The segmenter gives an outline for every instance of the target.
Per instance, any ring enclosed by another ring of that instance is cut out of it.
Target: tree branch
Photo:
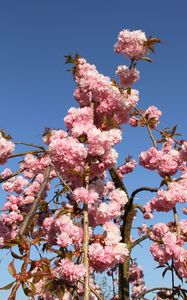
[[[131,250],[137,245],[141,243],[143,241],[148,238],[148,235],[145,235],[141,237],[134,242],[131,247]]]
[[[147,122],[147,121],[144,116],[139,109],[135,108],[134,109],[142,118],[145,123],[145,125],[148,131],[150,137],[155,148],[157,149],[157,143],[154,137],[151,129],[148,123]]]
[[[32,143],[20,142],[14,142],[14,144],[19,145],[23,145],[37,148],[43,150],[44,150],[46,149],[42,146],[37,145]]]
[[[13,154],[8,157],[8,159],[22,156],[29,154],[36,154],[43,153],[46,151],[42,150],[36,150],[32,151],[28,151],[20,153]]]
[[[132,192],[131,196],[130,197],[130,201],[132,201],[133,203],[134,197],[135,197],[137,193],[144,191],[157,192],[158,190],[158,188],[149,187],[145,186],[141,186],[143,187],[138,188]]]
[[[83,259],[86,270],[86,272],[84,284],[84,295],[83,299],[85,300],[89,300],[89,260],[89,255],[88,251],[89,243],[89,223],[88,210],[88,206],[85,202],[83,208],[83,230],[84,234],[83,247]],[[89,186],[89,176],[90,168],[88,163],[85,169],[85,186],[87,190]]]
[[[2,183],[20,174],[24,172],[25,168],[21,169],[20,169],[14,173],[10,175],[3,178],[0,178],[0,183]]]

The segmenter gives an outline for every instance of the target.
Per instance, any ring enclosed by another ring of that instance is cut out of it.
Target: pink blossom
[[[39,173],[41,173],[46,170],[46,169],[49,165],[50,164],[50,160],[49,156],[45,156],[38,158],[35,156],[31,154],[27,154],[24,159],[25,160],[21,163],[21,167],[25,169],[24,172],[24,176],[29,179],[38,174]]]
[[[169,230],[168,226],[164,223],[157,223],[159,224],[155,224],[152,228],[152,229],[149,234],[150,238],[154,240],[154,241],[158,241],[162,239],[162,238]]]
[[[148,109],[143,113],[145,114],[143,114],[147,121],[148,121],[149,125],[151,128],[155,128],[159,123],[160,118],[162,114],[162,112],[156,107],[152,105],[153,106],[148,107]]]
[[[98,193],[94,192],[95,191],[88,190],[83,187],[79,187],[81,188],[76,188],[74,191],[74,197],[75,199],[78,203],[82,202],[80,203],[93,203],[98,202],[98,195],[99,197]]]
[[[128,255],[128,251],[125,244],[121,243],[115,244],[117,245],[103,247],[98,243],[93,243],[93,244],[89,246],[89,253],[90,261],[91,265],[96,271],[101,272],[108,269],[109,268],[113,268],[118,262],[122,263]]]
[[[10,170],[12,169],[6,168],[4,170],[0,175],[1,178],[6,178],[6,177],[11,175],[13,172]]]
[[[49,243],[53,244],[57,244],[63,247],[66,247],[74,244],[76,248],[77,247],[80,247],[81,244],[83,239],[83,232],[82,228],[74,224],[70,217],[67,215],[62,215],[61,217],[57,218],[52,218],[54,217],[49,218],[45,218],[43,222],[43,228],[44,230]]]
[[[13,211],[7,214],[2,214],[1,216],[3,223],[7,225],[11,225],[12,223],[21,222],[23,220],[23,216],[18,212],[20,211],[14,212],[16,211]]]
[[[10,193],[14,192],[18,194],[22,193],[24,189],[24,187],[28,184],[28,180],[27,180],[21,176],[17,176],[17,177],[7,181],[2,185],[2,188],[6,191]]]
[[[118,204],[122,207],[123,206],[128,202],[128,198],[126,193],[122,190],[118,188],[119,189],[114,189],[113,191],[109,193],[110,203],[112,202],[112,203],[114,202]]]
[[[122,178],[123,178],[125,174],[131,173],[133,171],[137,164],[135,160],[134,159],[129,161],[128,161],[119,167],[118,166],[117,172],[121,179]]]
[[[72,137],[68,137],[64,138],[59,138],[52,140],[52,141],[49,146],[49,151],[50,157],[53,163],[63,176],[68,179],[74,181],[80,180],[78,174],[81,174],[84,170],[84,169],[86,162],[87,152],[88,154],[86,147],[76,139]]]
[[[122,138],[121,134],[121,130],[115,128],[107,131],[102,131],[94,127],[87,131],[88,145],[88,150],[90,154],[95,155],[102,155],[114,145],[120,142]]]
[[[142,166],[151,170],[155,170],[158,166],[159,160],[159,152],[155,147],[151,147],[147,152],[141,152],[139,159],[140,166],[141,164]]]
[[[119,33],[117,42],[114,47],[114,50],[118,53],[120,53],[126,56],[131,59],[135,59],[137,60],[141,58],[146,54],[148,53],[148,49],[145,45],[145,43],[147,40],[145,33],[140,30],[132,31],[130,31],[126,29],[125,29]]]
[[[139,71],[135,68],[130,69],[126,66],[124,65],[118,66],[116,73],[119,77],[121,86],[123,86],[125,88],[129,87],[134,83],[140,79],[140,75]]]
[[[88,107],[80,108],[73,108],[69,109],[68,114],[64,119],[65,124],[69,130],[70,130],[73,137],[78,137],[82,135],[86,135],[88,130],[94,126],[93,121],[93,112],[92,108]]]
[[[75,283],[76,282],[80,279],[83,279],[85,275],[85,266],[82,264],[77,265],[75,264],[70,260],[66,258],[58,261],[57,265],[53,270],[53,275],[58,278],[62,279],[71,283]]]
[[[176,150],[171,148],[171,144],[169,143],[165,143],[161,151],[157,150],[155,147],[151,147],[148,151],[144,152],[141,152],[139,159],[139,163],[144,167],[151,170],[157,170],[160,176],[164,177],[166,176],[170,176],[174,175],[177,171],[180,165],[181,161],[180,162],[179,152]]]
[[[0,164],[2,164],[6,163],[6,162],[8,158],[14,150],[15,146],[13,142],[4,138],[1,132],[0,133]]]

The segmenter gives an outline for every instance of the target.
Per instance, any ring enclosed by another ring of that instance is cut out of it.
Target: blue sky
[[[187,105],[186,93],[187,79],[186,73],[187,65],[187,41],[186,36],[187,20],[186,16],[187,4],[186,0],[128,1],[123,0],[111,1],[97,0],[93,1],[85,0],[76,1],[50,0],[29,0],[4,1],[0,0],[0,105],[1,111],[0,126],[13,136],[15,140],[40,143],[42,131],[46,127],[58,128],[63,127],[63,119],[68,109],[76,104],[72,95],[74,88],[71,74],[66,71],[67,67],[64,63],[64,55],[78,52],[96,66],[101,73],[114,77],[115,69],[118,64],[128,64],[127,60],[113,52],[113,46],[116,41],[118,32],[124,28],[132,30],[140,29],[146,32],[147,36],[152,35],[161,38],[163,44],[156,46],[156,53],[153,57],[153,65],[142,61],[138,67],[141,73],[141,80],[135,87],[140,90],[140,100],[139,107],[145,108],[153,104],[163,111],[163,117],[161,121],[161,127],[178,125],[178,129],[186,139],[187,133],[186,119]],[[137,158],[138,153],[150,146],[144,129],[138,130],[124,128],[124,141],[118,148],[121,155],[121,162],[127,154],[132,154]],[[151,184],[157,182],[155,175],[145,172],[143,176],[138,170],[135,176],[129,174],[128,184],[130,189],[146,183]]]

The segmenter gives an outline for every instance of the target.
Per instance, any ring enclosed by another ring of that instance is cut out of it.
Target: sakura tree
[[[185,217],[187,210],[185,206],[187,199],[187,141],[177,138],[176,127],[169,129],[158,129],[161,111],[153,105],[143,110],[137,106],[139,99],[139,91],[131,87],[141,77],[136,65],[141,61],[151,62],[149,54],[154,51],[155,44],[160,42],[159,38],[147,37],[141,30],[131,31],[125,29],[119,33],[114,49],[116,53],[122,54],[130,60],[129,66],[119,65],[115,73],[120,80],[116,81],[99,73],[94,65],[89,64],[86,60],[78,55],[66,57],[66,63],[73,64],[71,69],[76,85],[74,96],[79,106],[70,108],[64,120],[67,130],[57,129],[48,129],[44,131],[42,144],[38,145],[15,141],[2,129],[0,135],[0,164],[5,166],[0,175],[3,190],[7,193],[0,220],[0,249],[8,249],[12,259],[8,269],[14,280],[0,289],[10,290],[9,300],[16,299],[17,290],[22,287],[25,294],[29,299],[48,300],[95,299],[158,299],[187,299],[185,284],[187,277],[187,250],[185,246],[187,239],[187,221]],[[137,127],[146,128],[151,143],[150,148],[141,152],[137,161],[131,157],[127,157],[122,166],[117,164],[118,154],[114,146],[122,140],[122,124],[134,127],[134,135]],[[134,249],[146,240],[151,240],[150,251],[159,268],[163,268],[163,275],[171,273],[170,285],[146,287],[142,268],[133,254]],[[137,164],[158,174],[159,181],[157,186],[139,186],[130,195],[125,182],[127,174],[133,171]],[[112,284],[112,292],[106,296],[100,286],[96,274],[105,274],[108,284]],[[167,223],[164,218],[158,223],[154,221],[155,212],[168,213],[171,218]],[[16,170],[12,170],[6,166],[15,157],[22,157]],[[150,198],[148,202],[137,201],[136,196],[142,192],[147,192]],[[29,147],[22,152],[13,152],[21,146]],[[134,223],[139,221],[136,234],[132,233]],[[140,221],[143,215],[145,220],[144,224]],[[19,261],[19,270],[14,262]],[[152,218],[152,225],[146,222]],[[33,256],[33,248],[38,251]]]

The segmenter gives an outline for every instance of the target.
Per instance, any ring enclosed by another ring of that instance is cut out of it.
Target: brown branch
[[[29,154],[36,154],[43,153],[46,151],[42,150],[36,150],[32,151],[28,151],[20,153],[13,154],[8,157],[8,159],[22,156]]]
[[[86,270],[85,278],[84,283],[84,295],[83,299],[85,300],[89,300],[89,290],[90,292],[89,283],[89,255],[88,251],[89,243],[89,221],[88,210],[88,206],[85,202],[83,208],[83,230],[84,234],[83,247],[83,254],[84,252],[83,260]],[[88,163],[85,169],[85,188],[87,189],[89,188],[89,184],[90,168]]]
[[[16,293],[21,283],[20,282],[19,280],[14,287],[12,289],[10,296],[9,295],[8,300],[15,300],[16,296]]]
[[[52,162],[50,162],[51,165],[55,172],[57,176],[60,180],[64,187],[65,186],[73,195],[73,191],[69,185],[65,182],[56,168]]]
[[[129,197],[126,187],[123,182],[122,180],[117,173],[116,169],[114,168],[113,168],[109,170],[110,174],[116,188],[120,188],[121,189],[126,193],[128,200],[127,204],[124,207],[124,214],[122,219],[121,234],[122,238],[121,242],[126,244],[129,251],[130,251],[131,241],[130,243],[130,238],[132,226],[132,223],[134,218],[135,210]],[[129,257],[125,259],[124,263],[119,265],[119,287],[120,299],[130,300],[129,275],[130,259],[130,255]]]
[[[134,109],[142,118],[145,123],[145,125],[148,131],[150,137],[155,148],[157,149],[157,143],[154,137],[151,129],[148,123],[147,122],[146,118],[144,116],[139,109],[135,108]]]
[[[141,186],[143,187],[138,188],[132,192],[131,196],[130,197],[130,201],[133,202],[134,198],[135,197],[137,193],[144,191],[157,192],[158,190],[158,188],[149,187],[145,186]]]
[[[114,168],[112,168],[109,170],[110,174],[110,175],[113,181],[116,188],[119,188],[123,190],[126,194],[128,198],[129,198],[129,197],[126,187],[123,182],[119,175],[118,174],[116,169]]]
[[[137,209],[139,209],[144,215],[145,211],[144,207],[142,207],[142,206],[138,204],[134,204],[134,208]]]
[[[141,237],[134,242],[131,247],[131,250],[137,245],[141,243],[143,241],[148,238],[148,235],[145,235]]]
[[[159,287],[155,287],[157,288],[154,288],[147,290],[143,293],[138,296],[139,297],[134,298],[134,300],[137,300],[143,297],[145,296],[143,295],[145,295],[152,292],[157,291],[169,291],[173,292],[173,289],[171,288]]]
[[[42,183],[39,191],[29,211],[21,226],[19,233],[20,235],[24,235],[27,228],[33,215],[34,214],[39,202],[43,195],[47,184],[49,179],[51,169],[50,165],[47,169],[45,174],[44,177],[43,183]]]
[[[44,150],[46,149],[42,146],[37,145],[32,143],[20,142],[14,142],[14,144],[19,145],[21,145],[33,147],[43,150]]]
[[[3,178],[0,178],[0,183],[2,183],[20,174],[24,172],[25,168],[21,169],[20,169],[12,174],[9,175]]]
[[[178,239],[180,236],[180,229],[179,225],[178,214],[175,206],[173,209],[174,218],[176,227],[177,235]]]
[[[103,296],[98,293],[94,288],[89,285],[89,288],[92,293],[98,298],[96,299],[103,300],[104,300]],[[78,281],[82,284],[83,284],[84,287],[84,281],[83,281],[79,279]]]

